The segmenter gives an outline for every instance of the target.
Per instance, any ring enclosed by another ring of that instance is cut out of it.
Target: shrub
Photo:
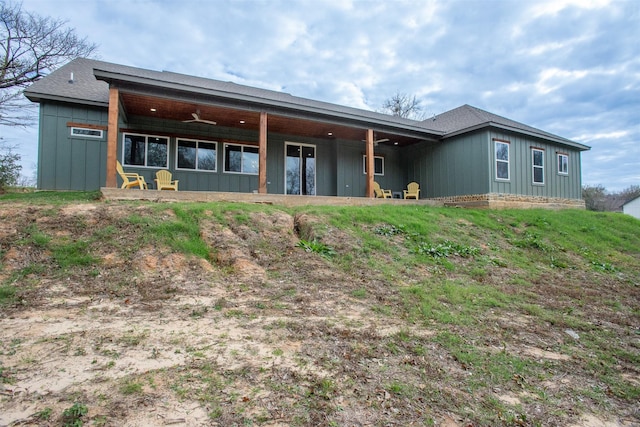
[[[316,240],[309,241],[301,239],[297,245],[299,247],[303,248],[307,252],[313,252],[325,257],[329,257],[335,255],[335,250],[323,243]]]
[[[86,405],[80,403],[76,403],[63,411],[64,427],[78,427],[83,425],[82,418],[88,413],[88,409]]]
[[[9,152],[5,154],[0,154],[0,193],[7,187],[16,185],[18,181],[22,167],[19,163],[21,158],[20,155]]]

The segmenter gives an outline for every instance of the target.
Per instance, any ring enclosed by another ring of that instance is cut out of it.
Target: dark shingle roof
[[[287,109],[307,111],[307,112],[340,117],[403,128],[420,132],[430,132],[432,136],[439,136],[440,132],[434,131],[417,121],[372,111],[298,97],[282,92],[264,89],[228,82],[165,71],[160,72],[112,64],[103,63],[94,67],[94,71],[98,78],[107,80],[121,78],[127,79],[133,78],[146,84],[153,84],[159,87],[169,87],[186,91],[192,91],[199,94],[206,93],[231,99],[243,99],[250,102],[275,106]]]
[[[588,147],[529,126],[468,105],[464,105],[423,121],[417,121],[371,111],[297,97],[287,93],[264,89],[211,79],[165,71],[161,72],[83,58],[79,58],[70,62],[34,84],[24,92],[31,101],[38,102],[42,99],[49,99],[108,107],[109,87],[107,81],[119,80],[163,88],[170,88],[196,94],[208,94],[233,100],[243,100],[248,102],[273,106],[294,111],[302,111],[321,115],[345,118],[364,123],[368,122],[419,133],[427,137],[449,137],[487,126],[499,127],[528,134],[583,149]],[[71,72],[74,76],[73,83],[70,83]]]
[[[99,64],[109,64],[102,62],[83,58],[79,58],[72,61],[56,70],[44,78],[32,84],[24,93],[31,101],[38,102],[42,99],[51,99],[72,102],[78,102],[104,106],[108,106],[109,96],[109,88],[108,83],[96,80],[93,74],[93,67]],[[71,75],[73,72],[73,83],[69,83]]]
[[[432,119],[428,119],[422,122],[426,127],[443,132],[446,138],[452,136],[482,127],[491,126],[516,131],[570,145],[583,149],[590,148],[567,139],[541,130],[536,128],[489,112],[466,104],[436,116]]]
[[[87,59],[76,59],[55,71],[45,78],[33,84],[24,94],[31,100],[38,103],[41,99],[50,99],[73,102],[108,105],[108,81],[115,80],[134,82],[159,88],[169,88],[201,95],[208,94],[235,100],[243,100],[248,102],[280,107],[286,109],[344,118],[365,123],[369,122],[406,130],[432,137],[439,137],[441,133],[430,129],[420,122],[376,112],[293,96],[287,93],[264,89],[227,82],[166,71],[157,71]],[[69,84],[70,72],[74,73],[74,84]]]

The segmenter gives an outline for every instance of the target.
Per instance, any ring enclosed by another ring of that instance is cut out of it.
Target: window
[[[496,179],[501,180],[510,180],[509,154],[510,145],[508,142],[495,140],[495,161]]]
[[[532,153],[533,177],[533,184],[544,184],[544,150],[532,148]]]
[[[568,162],[569,158],[567,154],[560,154],[559,152],[557,156],[558,160],[558,174],[567,175],[568,175]]]
[[[225,163],[224,168],[225,172],[230,172],[246,174],[258,174],[258,168],[259,160],[258,147],[254,146],[229,144],[225,144],[224,148],[225,152]]]
[[[88,138],[99,138],[99,139],[103,138],[103,130],[97,129],[84,128],[76,127],[71,127],[71,136],[74,136]]]
[[[184,169],[206,171],[211,171],[215,172],[217,169],[217,144],[214,142],[198,141],[194,140],[178,139],[177,144],[176,169]]]
[[[374,156],[374,175],[384,175],[384,157],[380,156]],[[367,172],[367,162],[366,155],[363,155],[363,173],[366,174]]]
[[[167,168],[168,162],[168,138],[154,136],[134,134],[123,134],[123,165],[163,168]]]

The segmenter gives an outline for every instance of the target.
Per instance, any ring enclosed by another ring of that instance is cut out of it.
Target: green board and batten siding
[[[367,179],[364,170],[364,164],[363,157],[365,154],[366,147],[364,142],[341,140],[337,141],[337,155],[336,159],[337,171],[337,196],[346,197],[363,197],[366,193],[366,183]],[[400,192],[407,187],[406,175],[402,166],[398,150],[386,145],[381,144],[374,148],[374,157],[379,156],[384,158],[384,175],[374,175],[374,180],[379,183],[382,188]]]
[[[561,146],[541,140],[510,133],[491,131],[488,138],[491,152],[489,159],[491,163],[491,181],[490,193],[517,194],[536,197],[552,197],[572,199],[581,199],[581,185],[580,152],[567,146]],[[510,142],[510,181],[495,180],[494,139]],[[533,148],[544,150],[544,184],[533,184],[533,167],[532,152]],[[559,153],[567,155],[569,160],[568,169],[568,175],[558,174],[557,156]]]
[[[106,131],[102,138],[86,138],[72,137],[67,123],[72,122],[106,126],[108,114],[106,110],[101,108],[81,107],[71,107],[67,104],[57,103],[42,103],[40,109],[40,141],[47,141],[47,144],[39,144],[38,161],[39,165],[38,188],[46,190],[95,190],[104,184],[106,177]]]
[[[92,191],[104,186],[106,178],[107,131],[101,139],[72,137],[68,122],[106,126],[108,122],[108,110],[98,107],[94,108],[85,106],[71,107],[67,104],[42,102],[40,110],[40,140],[48,143],[39,145],[39,165],[38,188],[45,190],[70,190]],[[169,122],[147,117],[130,116],[127,123],[120,122],[119,127],[126,128],[128,132],[149,135],[179,135],[183,138],[217,142],[217,172],[176,170],[176,137],[169,137],[169,152],[168,169],[172,171],[173,178],[179,180],[179,189],[195,191],[228,191],[249,193],[258,189],[258,175],[223,172],[223,157],[224,143],[219,140],[230,140],[257,144],[258,132],[205,125],[188,125],[178,122]],[[317,162],[316,179],[316,190],[318,195],[337,196],[337,153],[335,140],[319,140],[269,133],[268,138],[267,189],[270,194],[285,194],[284,159],[286,142],[315,145]],[[156,168],[125,166],[126,171],[140,173],[149,184],[154,182]],[[123,136],[119,133],[117,141],[117,157],[122,163]],[[122,183],[118,176],[118,184]]]
[[[258,188],[258,175],[231,173],[221,173],[224,165],[222,156],[224,145],[220,140],[229,139],[257,144],[257,133],[252,131],[234,130],[218,126],[213,126],[206,124],[185,124],[181,122],[165,121],[154,118],[135,116],[130,116],[126,128],[129,133],[134,133],[163,136],[168,135],[180,135],[180,138],[212,142],[217,142],[216,158],[217,162],[217,171],[192,171],[180,169],[176,169],[176,148],[177,140],[175,136],[169,137],[169,156],[167,169],[172,172],[172,178],[179,181],[179,190],[200,191],[232,191],[249,193]],[[148,183],[154,183],[155,173],[160,169],[153,167],[124,166],[127,172],[135,172],[144,176]],[[123,138],[122,133],[118,135],[117,158],[122,162]]]
[[[132,116],[126,126],[134,134],[136,129],[141,129],[140,133],[149,134],[156,132],[160,135],[180,135],[181,138],[217,142],[217,172],[178,170],[176,166],[176,137],[171,137],[169,147],[169,168],[172,172],[173,178],[179,180],[179,189],[193,191],[224,191],[250,193],[258,190],[258,175],[223,172],[224,164],[224,140],[235,141],[239,144],[244,143],[257,144],[259,132],[218,126],[186,124],[178,122],[168,122],[152,118]],[[285,194],[285,176],[284,171],[285,143],[293,143],[311,145],[315,146],[317,163],[316,178],[316,190],[318,195],[336,195],[336,169],[335,165],[336,149],[336,141],[318,140],[312,138],[294,137],[268,132],[267,145],[267,191],[271,194]],[[152,183],[157,168],[144,168],[127,166],[125,170],[139,173]],[[122,135],[118,137],[118,158],[121,159],[122,147]]]
[[[518,194],[537,197],[554,197],[572,199],[581,199],[581,188],[580,151],[566,146],[562,146],[544,141],[515,134],[484,130],[447,139],[443,142],[433,143],[424,142],[407,148],[403,153],[405,176],[408,181],[414,180],[421,185],[421,197],[432,198],[493,193],[500,194]],[[505,181],[496,179],[494,139],[510,142],[510,179]],[[532,148],[544,149],[544,184],[533,184]],[[566,154],[569,159],[569,169],[566,175],[558,173],[557,153]]]
[[[480,132],[441,142],[423,142],[407,148],[403,153],[403,161],[406,165],[405,170],[405,180],[419,182],[421,190],[420,198],[433,198],[454,195],[477,194],[483,194],[488,192],[489,184],[489,177],[486,162],[489,155],[486,133]]]
[[[423,142],[400,149],[382,144],[375,148],[375,154],[384,157],[384,174],[373,177],[385,189],[400,191],[411,181],[419,182],[421,190],[420,198],[431,198],[492,193],[575,199],[581,199],[580,150],[515,133],[485,129],[449,138],[440,142]],[[39,165],[38,188],[46,190],[97,190],[106,182],[106,130],[102,139],[71,137],[68,122],[107,126],[108,112],[105,108],[82,106],[73,107],[63,103],[43,102],[40,109],[40,140],[48,143],[39,145]],[[286,142],[314,145],[316,149],[316,194],[326,196],[364,197],[366,189],[366,175],[363,168],[364,143],[360,141],[331,140],[295,137],[268,133],[267,191],[271,194],[285,194],[284,162]],[[217,142],[217,172],[176,170],[176,137],[171,137],[169,145],[169,169],[179,181],[179,190],[206,191],[225,191],[249,193],[258,189],[258,175],[223,173],[224,142]],[[231,140],[256,144],[259,136],[256,131],[165,121],[153,118],[132,116],[119,125],[134,133],[165,135],[175,135],[207,141]],[[495,179],[494,139],[510,142],[510,179],[506,181]],[[533,184],[532,147],[544,150],[544,184]],[[156,168],[125,166],[127,171],[140,173],[150,183],[154,182]],[[568,174],[558,174],[557,153],[567,154],[569,161]],[[122,157],[123,135],[119,133],[117,147],[118,160]]]

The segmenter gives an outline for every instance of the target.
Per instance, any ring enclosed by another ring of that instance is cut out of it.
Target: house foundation
[[[444,206],[456,206],[468,208],[510,209],[532,209],[536,208],[549,209],[566,209],[570,208],[577,209],[585,209],[585,204],[584,200],[549,197],[531,196],[509,194],[491,193],[489,194],[483,194],[443,197],[432,199],[443,203]]]

